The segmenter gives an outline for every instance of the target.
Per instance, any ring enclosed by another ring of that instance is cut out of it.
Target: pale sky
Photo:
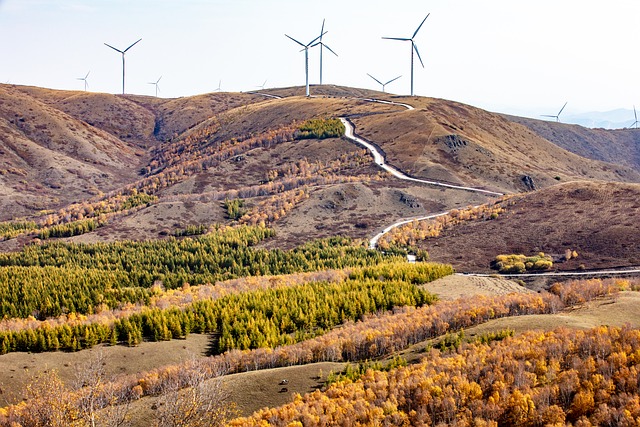
[[[266,87],[304,86],[304,54],[284,33],[306,43],[319,35],[323,17],[326,21],[324,40],[340,57],[324,52],[323,83],[374,89],[380,88],[366,73],[385,81],[403,75],[387,87],[387,92],[410,94],[410,43],[384,40],[380,37],[410,37],[426,14],[431,13],[415,39],[426,68],[415,65],[415,94],[454,100],[490,110],[530,116],[553,114],[568,100],[566,112],[603,111],[640,106],[640,0],[429,0],[321,0],[0,0],[0,82],[62,89],[83,90],[83,82],[77,79],[89,72],[89,91],[116,93],[121,91],[121,55],[105,46],[105,42],[123,50],[139,38],[143,39],[126,54],[127,94],[154,95],[154,86],[148,83],[160,79],[160,97],[177,97],[212,92],[221,80],[223,91],[251,91],[267,80]],[[310,50],[310,80],[312,84],[319,80],[319,50]]]

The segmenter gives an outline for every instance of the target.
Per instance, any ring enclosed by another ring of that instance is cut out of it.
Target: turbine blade
[[[322,37],[323,35],[327,33],[328,32],[325,32],[323,33],[319,36],[314,39],[305,46],[305,47],[309,47],[310,45],[314,43]]]
[[[387,37],[382,37],[382,39],[394,40],[405,41],[411,41],[411,39],[407,38],[403,38]]]
[[[87,79],[90,73],[90,70],[86,75],[84,79]]]
[[[557,116],[555,115],[541,115],[541,117],[546,117],[557,118]]]
[[[418,48],[417,50],[417,45],[411,39],[413,48],[414,49],[418,57],[423,68],[424,68],[424,64],[419,53]]]
[[[323,17],[323,20],[321,30],[321,36],[320,36],[322,39],[322,35],[324,32],[325,19]]]
[[[291,37],[286,34],[285,35],[285,36],[292,40],[303,47],[304,48],[308,47],[307,46],[295,39]]]
[[[411,39],[415,38],[415,37],[426,20],[429,17],[430,13],[428,13],[416,30],[411,38]]]
[[[566,106],[568,102],[565,102],[565,103],[557,115],[558,116],[560,115]]]
[[[385,83],[385,86],[394,81],[400,78],[401,76],[401,75],[399,76],[394,78]]]
[[[122,54],[123,52],[124,54],[124,52],[106,43],[103,43],[107,46],[118,52]]]
[[[322,46],[326,48],[332,53],[336,56],[338,57],[338,54],[333,51],[329,46],[325,44],[320,42],[321,45],[322,43]]]
[[[378,83],[382,85],[384,84],[377,79],[368,73],[366,74]]]
[[[139,39],[124,50],[123,53],[125,53],[136,44],[142,40],[142,38]]]
[[[160,79],[161,81],[162,76],[160,76],[158,80],[157,79],[156,84],[159,83]]]
[[[638,123],[637,116],[635,105],[633,106],[634,112],[634,116],[637,124],[637,121]]]

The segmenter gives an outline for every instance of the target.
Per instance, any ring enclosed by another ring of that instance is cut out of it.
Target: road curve
[[[493,196],[503,196],[503,193],[495,192],[478,188],[472,187],[461,186],[434,181],[415,178],[408,176],[402,172],[386,163],[384,158],[374,145],[355,135],[353,124],[343,117],[339,118],[345,127],[345,137],[366,148],[371,152],[377,165],[399,179],[452,189],[481,193]]]
[[[397,227],[415,221],[419,221],[431,219],[442,216],[448,214],[448,212],[439,213],[426,216],[413,218],[399,221],[387,227],[379,233],[372,238],[369,243],[369,249],[376,249],[377,244],[380,238],[385,234]]]

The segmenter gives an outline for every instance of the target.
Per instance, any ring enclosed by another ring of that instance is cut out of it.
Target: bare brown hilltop
[[[366,239],[396,220],[482,203],[487,196],[402,181],[380,172],[366,151],[342,138],[297,140],[294,135],[300,123],[313,118],[347,117],[356,125],[356,132],[379,147],[389,163],[412,176],[509,193],[542,188],[573,180],[640,182],[640,172],[627,162],[609,163],[582,157],[558,146],[515,121],[466,105],[439,99],[391,96],[379,92],[328,85],[313,88],[314,97],[306,98],[299,87],[248,93],[215,93],[175,99],[56,90],[0,84],[1,175],[3,205],[0,220],[20,218],[54,221],[74,221],[138,191],[154,196],[153,202],[114,216],[100,229],[74,238],[82,241],[157,238],[173,234],[176,229],[234,221],[221,205],[224,199],[242,198],[247,221],[266,221],[279,232],[270,245],[289,246],[314,238],[342,234]],[[399,105],[372,102],[373,98],[415,106],[413,111]]]

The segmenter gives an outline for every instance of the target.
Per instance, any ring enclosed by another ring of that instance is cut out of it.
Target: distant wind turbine
[[[157,79],[158,80],[154,82],[150,82],[147,84],[155,85],[155,96],[158,97],[159,87],[159,81],[161,80],[162,76],[161,76]]]
[[[258,85],[255,87],[262,89],[263,91],[266,84],[267,80],[265,80],[262,85]]]
[[[337,57],[338,56],[329,46],[322,42],[322,38],[325,33],[324,30],[325,19],[323,19],[320,36],[319,37],[319,41],[310,47],[314,47],[318,45],[320,46],[320,83],[318,84],[322,85],[323,79],[322,81],[323,73],[323,48],[326,48]]]
[[[87,91],[88,85],[89,87],[87,79],[89,74],[90,74],[90,70],[85,76],[86,77],[81,78],[77,78],[77,80],[81,80],[84,81],[84,91]]]
[[[635,104],[633,107],[634,111],[634,115],[635,119],[634,123],[629,126],[631,128],[635,127],[637,130],[638,126],[638,122],[639,123],[636,111]]]
[[[411,41],[411,96],[415,95],[414,94],[414,50],[417,55],[423,68],[424,68],[424,64],[421,58],[416,44],[414,39],[424,23],[430,14],[429,12],[418,27],[413,34],[411,38],[382,37],[384,39],[403,41]]]
[[[219,84],[217,88],[214,91],[218,92],[221,91],[221,80],[219,80]]]
[[[291,37],[286,34],[284,35],[296,43],[303,47],[305,54],[305,66],[306,86],[306,96],[308,97],[310,96],[309,85],[309,80],[308,57],[308,51],[311,46],[327,32],[320,35],[307,44],[306,45]]]
[[[122,57],[122,93],[125,94],[125,53],[130,49],[136,44],[142,40],[141,38],[135,42],[125,49],[124,50],[120,50],[106,43],[103,43],[107,46],[120,53],[121,53]]]
[[[566,106],[568,102],[565,102],[565,103],[558,113],[557,115],[542,115],[540,116],[545,117],[556,118],[556,122],[559,122],[559,117],[562,112]]]
[[[382,83],[381,81],[377,79],[373,76],[371,74],[367,73],[368,76],[370,77],[382,86],[382,92],[385,92],[385,87],[392,82],[400,78],[401,76],[396,77],[390,80],[385,83]]]

